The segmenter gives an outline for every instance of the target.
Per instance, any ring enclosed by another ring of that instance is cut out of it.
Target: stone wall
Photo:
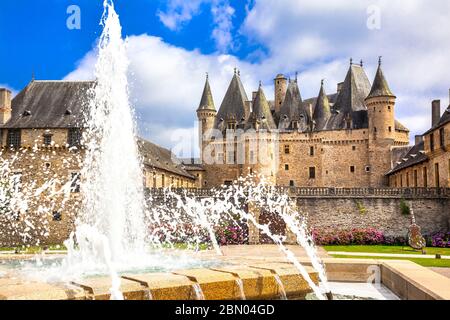
[[[321,230],[342,230],[356,228],[373,228],[383,231],[385,235],[394,236],[406,236],[410,222],[411,217],[402,214],[400,208],[401,198],[353,198],[349,197],[347,198],[297,198],[297,204],[300,212],[308,215],[309,225],[313,228]],[[445,231],[450,230],[449,226],[450,222],[450,201],[446,199],[412,199],[405,202],[411,206],[415,214],[417,223],[421,226],[423,233],[427,234],[438,231]]]

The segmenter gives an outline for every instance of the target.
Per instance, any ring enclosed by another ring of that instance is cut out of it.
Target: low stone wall
[[[374,228],[384,232],[385,235],[392,236],[406,236],[411,220],[411,216],[402,214],[400,206],[402,199],[397,197],[387,198],[358,198],[349,196],[340,198],[332,197],[315,198],[297,197],[297,204],[300,212],[308,215],[308,220],[309,224],[312,228],[324,230],[340,230],[356,228]],[[418,198],[405,201],[413,209],[418,225],[421,226],[423,234],[427,234],[439,231],[446,231],[450,230],[450,203],[448,199],[435,199]]]

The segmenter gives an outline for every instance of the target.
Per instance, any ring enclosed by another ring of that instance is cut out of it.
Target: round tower
[[[285,98],[287,89],[287,78],[282,74],[278,74],[274,80],[274,87],[275,89],[274,96],[275,102],[274,100],[275,113],[279,113],[280,110]]]
[[[372,187],[382,187],[387,186],[386,174],[391,168],[391,150],[395,140],[395,121],[394,112],[396,97],[391,91],[381,69],[381,59],[380,57],[378,67],[374,81],[369,95],[365,100],[368,112],[369,144],[369,158],[370,172],[369,185]]]
[[[381,69],[381,58],[379,64],[370,94],[368,96],[365,101],[368,110],[369,132],[369,140],[373,141],[387,139],[395,139],[395,122],[394,111],[396,99],[395,95],[391,91]]]
[[[202,154],[202,151],[205,145],[209,140],[208,133],[214,128],[214,124],[216,115],[216,111],[209,83],[209,78],[207,73],[205,85],[202,96],[199,106],[197,110],[197,116],[199,123],[199,140],[200,154]]]

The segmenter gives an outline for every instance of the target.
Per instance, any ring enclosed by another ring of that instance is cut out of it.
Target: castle
[[[409,150],[409,130],[395,119],[396,97],[391,90],[383,73],[380,58],[373,84],[369,82],[362,63],[356,65],[351,61],[345,80],[337,85],[337,93],[327,94],[322,83],[317,97],[309,99],[302,99],[298,80],[289,80],[280,73],[274,80],[274,101],[268,101],[261,85],[249,101],[240,78],[240,73],[236,70],[218,111],[216,110],[208,77],[203,92],[197,114],[200,125],[200,135],[201,161],[204,167],[202,186],[208,188],[231,183],[239,177],[248,175],[263,176],[276,186],[327,187],[383,187],[389,184],[388,173]]]

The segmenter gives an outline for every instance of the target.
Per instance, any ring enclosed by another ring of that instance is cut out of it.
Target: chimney
[[[337,93],[339,93],[342,89],[344,82],[341,82],[337,84]]]
[[[11,116],[11,110],[12,112],[11,105],[11,91],[5,88],[0,88],[0,124],[3,124],[2,125],[6,123],[10,120]]]
[[[439,121],[441,116],[440,109],[440,100],[435,100],[433,101],[432,102],[432,127],[433,127],[438,124]]]
[[[423,136],[421,135],[416,135],[415,138],[415,145],[417,145],[423,141]]]

